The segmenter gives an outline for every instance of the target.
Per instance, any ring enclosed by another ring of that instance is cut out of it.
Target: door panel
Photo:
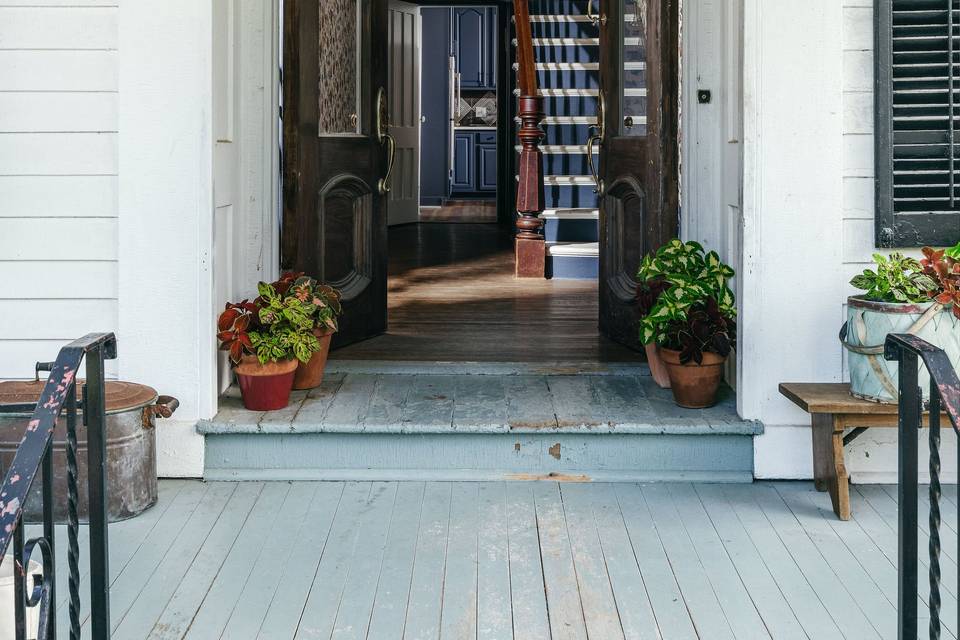
[[[396,142],[396,157],[392,183],[388,198],[388,224],[392,225],[416,222],[419,218],[420,180],[420,18],[418,6],[409,3],[390,0],[389,9],[389,41],[390,71],[388,81],[390,110],[389,121],[390,132]]]
[[[387,0],[284,0],[284,84],[283,88],[284,192],[282,242],[282,268],[306,272],[343,290],[344,314],[333,344],[337,347],[385,332],[387,319],[386,286],[386,199],[381,191],[391,146],[386,127],[388,110],[386,89],[387,31]]]
[[[609,338],[640,350],[635,303],[635,275],[642,257],[677,235],[678,219],[678,0],[602,0],[600,81],[603,106],[598,138],[600,144],[598,182],[600,193],[600,329]]]

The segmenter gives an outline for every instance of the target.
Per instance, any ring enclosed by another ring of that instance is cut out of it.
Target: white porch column
[[[758,477],[811,477],[812,469],[809,418],[780,396],[776,387],[781,380],[838,382],[842,372],[837,336],[846,281],[838,268],[842,260],[842,186],[843,164],[842,125],[842,1],[744,0],[744,155],[741,302],[738,400],[741,416],[763,421],[767,433],[755,440],[755,472]]]
[[[214,317],[211,269],[213,187],[211,117],[212,76],[211,65],[212,35],[211,0],[168,0],[162,3],[121,0],[119,12],[119,373],[122,378],[154,386],[159,392],[176,396],[182,403],[175,420],[158,425],[159,469],[162,476],[200,476],[203,469],[203,438],[193,431],[198,419],[212,417],[216,410]]]

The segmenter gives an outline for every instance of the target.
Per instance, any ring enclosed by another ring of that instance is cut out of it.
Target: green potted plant
[[[307,362],[313,353],[320,349],[319,341],[313,333],[312,311],[304,302],[278,294],[273,285],[261,282],[258,286],[259,297],[252,302],[228,303],[218,319],[218,337],[221,349],[229,352],[239,384],[244,405],[247,409],[261,411],[280,409],[287,405],[298,362]]]
[[[302,273],[287,273],[273,284],[274,289],[286,300],[293,300],[300,304],[307,310],[311,323],[311,331],[318,341],[319,348],[311,354],[309,360],[298,362],[293,384],[293,389],[310,389],[319,386],[322,382],[332,337],[338,328],[338,317],[342,312],[340,292],[331,286],[325,285]]]
[[[670,378],[670,386],[677,404],[689,408],[701,408],[714,405],[723,373],[723,366],[736,343],[736,312],[734,295],[728,284],[734,270],[722,262],[716,252],[707,253],[699,243],[672,240],[651,256],[645,257],[639,272],[639,280],[650,290],[660,290],[652,305],[647,301],[640,324],[641,342],[646,345],[656,344]]]
[[[912,333],[944,349],[956,367],[960,365],[960,245],[948,250],[939,250],[928,247],[923,248],[923,259],[919,260],[896,253],[886,256],[874,254],[875,269],[866,269],[851,280],[850,284],[866,293],[848,298],[847,319],[840,332],[840,340],[848,352],[848,366],[852,396],[882,403],[896,403],[898,396],[897,364],[888,362],[883,357],[883,346],[888,333]],[[926,370],[920,372],[922,389],[928,389]]]

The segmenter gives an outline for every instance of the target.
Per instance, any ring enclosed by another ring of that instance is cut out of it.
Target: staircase
[[[586,147],[590,126],[596,122],[599,80],[599,29],[590,18],[586,0],[530,0],[530,17],[538,78],[547,116],[542,124],[547,135],[541,147],[544,158],[545,211],[542,215],[547,249],[546,275],[553,278],[594,279],[598,278],[599,248],[598,238],[599,224],[598,197],[594,192],[595,184],[587,164]]]

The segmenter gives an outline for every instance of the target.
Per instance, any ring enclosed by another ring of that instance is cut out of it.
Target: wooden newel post
[[[545,274],[545,245],[543,233],[543,220],[539,217],[544,209],[544,183],[542,153],[539,147],[545,135],[540,125],[544,117],[543,96],[520,96],[519,101],[519,114],[521,125],[518,136],[522,145],[519,160],[519,178],[517,190],[517,210],[518,214],[516,244],[516,276],[521,277],[534,277],[543,278]]]
[[[518,106],[518,113],[521,123],[518,135],[521,145],[518,172],[517,201],[516,272],[517,277],[544,277],[546,260],[542,218],[538,217],[544,211],[544,181],[542,155],[540,144],[545,135],[541,127],[545,115],[543,98],[539,91],[529,12],[528,0],[514,0],[514,17],[517,45],[517,77],[520,96]]]

